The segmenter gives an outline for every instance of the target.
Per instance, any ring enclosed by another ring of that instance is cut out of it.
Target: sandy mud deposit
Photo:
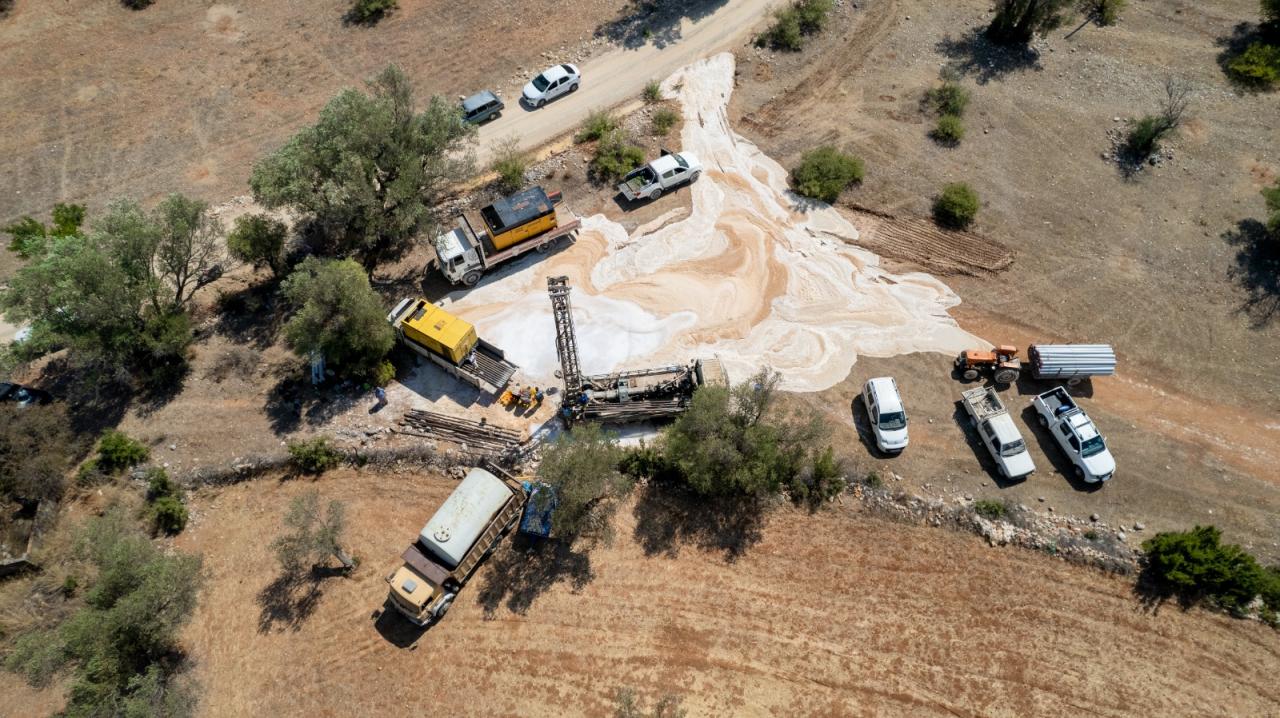
[[[688,361],[696,356],[718,355],[734,380],[741,380],[765,364],[782,372],[786,388],[798,391],[821,391],[844,379],[860,353],[880,357],[920,351],[951,352],[980,341],[960,328],[946,311],[961,301],[936,278],[921,273],[891,274],[880,269],[877,255],[847,244],[858,239],[857,229],[831,207],[795,196],[787,190],[786,170],[728,127],[726,108],[733,88],[734,57],[726,53],[694,63],[665,80],[664,90],[681,101],[685,120],[681,147],[702,159],[707,171],[691,188],[693,210],[687,217],[667,216],[627,234],[621,226],[600,215],[585,218],[577,244],[551,257],[523,262],[468,292],[452,294],[456,310],[479,326],[482,335],[505,349],[529,377],[552,384],[558,364],[546,277],[569,275],[583,367],[588,373]]]

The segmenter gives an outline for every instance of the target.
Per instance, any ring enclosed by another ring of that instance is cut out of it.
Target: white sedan
[[[561,64],[549,68],[538,75],[523,87],[522,100],[528,105],[538,109],[548,102],[560,96],[576,91],[580,85],[581,76],[578,68],[571,64]]]

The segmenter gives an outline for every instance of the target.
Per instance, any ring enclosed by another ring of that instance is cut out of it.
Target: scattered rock
[[[1116,534],[1118,540],[1122,542],[1126,540],[1126,536],[1125,532],[1121,531]]]
[[[1089,518],[1091,519],[1089,520],[1093,522],[1097,522],[1101,519],[1100,518],[1099,514],[1095,513],[1092,513]]]
[[[1145,526],[1140,522],[1135,522],[1133,525],[1133,531],[1140,531],[1144,530]]]
[[[1044,496],[1038,496],[1037,499],[1038,501],[1043,503],[1046,500]]]

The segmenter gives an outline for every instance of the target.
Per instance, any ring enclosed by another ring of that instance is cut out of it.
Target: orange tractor
[[[989,350],[964,350],[954,361],[958,373],[966,382],[975,380],[985,373],[990,374],[997,384],[1009,384],[1016,381],[1021,371],[1021,364],[1016,347],[1005,345]]]

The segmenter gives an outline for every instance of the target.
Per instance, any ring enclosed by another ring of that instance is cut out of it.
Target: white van
[[[891,377],[871,378],[864,386],[862,396],[872,427],[878,449],[885,453],[897,454],[904,450],[908,444],[907,417],[896,381]]]

